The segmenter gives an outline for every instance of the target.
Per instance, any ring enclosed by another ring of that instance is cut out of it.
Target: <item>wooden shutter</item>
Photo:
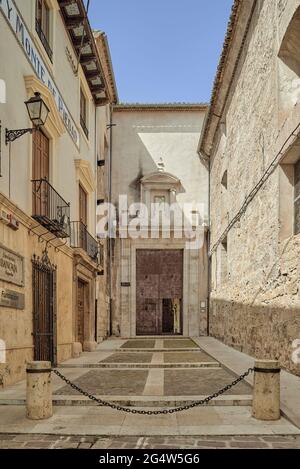
[[[32,175],[34,180],[39,179],[49,179],[49,142],[48,138],[44,135],[42,131],[36,129],[33,133],[33,168]]]
[[[81,185],[79,183],[79,218],[82,223],[87,226],[87,194]]]

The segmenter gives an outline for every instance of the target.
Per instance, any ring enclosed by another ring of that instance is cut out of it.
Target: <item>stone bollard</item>
[[[34,420],[41,420],[50,418],[53,414],[52,405],[52,396],[51,373],[51,363],[47,361],[35,361],[27,364],[26,373],[27,371],[27,396],[26,400],[27,418]]]
[[[253,417],[259,420],[269,421],[280,420],[280,370],[278,361],[266,360],[257,360],[255,363],[255,367],[253,395],[252,414]]]

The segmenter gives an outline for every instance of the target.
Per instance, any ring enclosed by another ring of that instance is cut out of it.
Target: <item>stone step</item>
[[[162,408],[173,408],[188,405],[198,400],[203,400],[206,396],[132,396],[97,396],[96,397],[102,400],[118,405],[128,407],[147,408],[152,410]],[[252,395],[224,395],[214,399],[204,406],[252,406]],[[54,406],[98,406],[98,404],[84,396],[73,396],[62,395],[58,396],[55,396],[52,401]],[[0,399],[0,406],[6,406],[10,405],[17,406],[24,406],[26,403],[26,399]]]
[[[162,352],[166,353],[171,352],[183,352],[181,353],[190,352],[199,352],[203,351],[199,348],[195,347],[191,348],[119,348],[98,350],[93,352],[89,352],[89,355],[98,354],[100,353],[98,352],[120,353],[118,352],[125,353],[144,353],[148,352],[153,353]]]
[[[221,365],[216,362],[188,363],[107,363],[102,363],[90,364],[61,364],[56,368],[62,369],[79,368],[102,369],[159,369],[167,369],[198,368],[211,368],[220,369]]]

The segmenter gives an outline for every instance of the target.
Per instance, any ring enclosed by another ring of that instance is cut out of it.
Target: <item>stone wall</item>
[[[293,339],[300,339],[300,313],[299,270],[300,236],[293,236],[293,231],[286,229],[293,219],[293,192],[286,196],[289,190],[282,178],[282,167],[278,165],[250,203],[241,218],[230,231],[227,238],[227,261],[222,254],[222,245],[212,254],[212,289],[210,311],[210,333],[231,346],[261,358],[278,358],[283,366],[300,375],[300,367],[291,361]],[[217,242],[230,220],[236,215],[247,196],[259,181],[272,161],[280,151],[287,137],[291,143],[294,138],[292,134],[300,120],[300,81],[298,76],[286,66],[278,56],[279,51],[292,17],[300,4],[299,0],[283,1],[266,0],[258,2],[232,85],[223,118],[224,125],[220,126],[214,142],[214,150],[211,159],[211,246]],[[284,164],[292,151],[294,160],[300,157],[297,147],[298,143],[294,142],[292,149],[287,150],[286,144],[282,153]],[[227,189],[221,185],[222,176],[227,169],[228,175]],[[228,272],[224,278],[224,261]]]
[[[39,241],[38,235],[45,233],[44,227],[35,228],[33,232],[29,233],[29,228],[37,223],[29,217],[0,194],[0,210],[9,211],[15,215],[19,221],[19,230],[15,231],[0,223],[0,244],[14,253],[24,257],[24,286],[19,286],[0,279],[0,290],[8,289],[25,295],[25,309],[18,309],[0,306],[0,339],[4,341],[6,346],[6,363],[0,364],[0,388],[17,382],[25,378],[26,363],[34,359],[33,318],[33,310],[32,259],[33,255],[41,257],[47,241],[51,236],[42,236]],[[72,357],[72,345],[74,340],[73,323],[73,310],[75,306],[72,299],[73,291],[73,257],[72,250],[68,247],[60,247],[58,251],[54,248],[62,243],[59,239],[48,244],[48,253],[50,261],[57,266],[57,299],[56,303],[57,321],[57,358],[59,363]]]

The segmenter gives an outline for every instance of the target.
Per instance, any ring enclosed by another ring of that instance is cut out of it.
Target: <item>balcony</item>
[[[53,52],[45,35],[42,29],[40,21],[36,18],[36,31],[40,39],[49,58],[52,63],[53,61]]]
[[[84,250],[89,256],[93,261],[99,264],[101,259],[99,245],[96,239],[89,233],[85,224],[79,221],[74,221],[76,222],[71,222],[71,246],[74,248],[80,248]]]
[[[46,179],[32,180],[33,188],[33,213],[32,217],[51,232],[59,238],[66,238],[70,237],[70,206],[58,193]]]

